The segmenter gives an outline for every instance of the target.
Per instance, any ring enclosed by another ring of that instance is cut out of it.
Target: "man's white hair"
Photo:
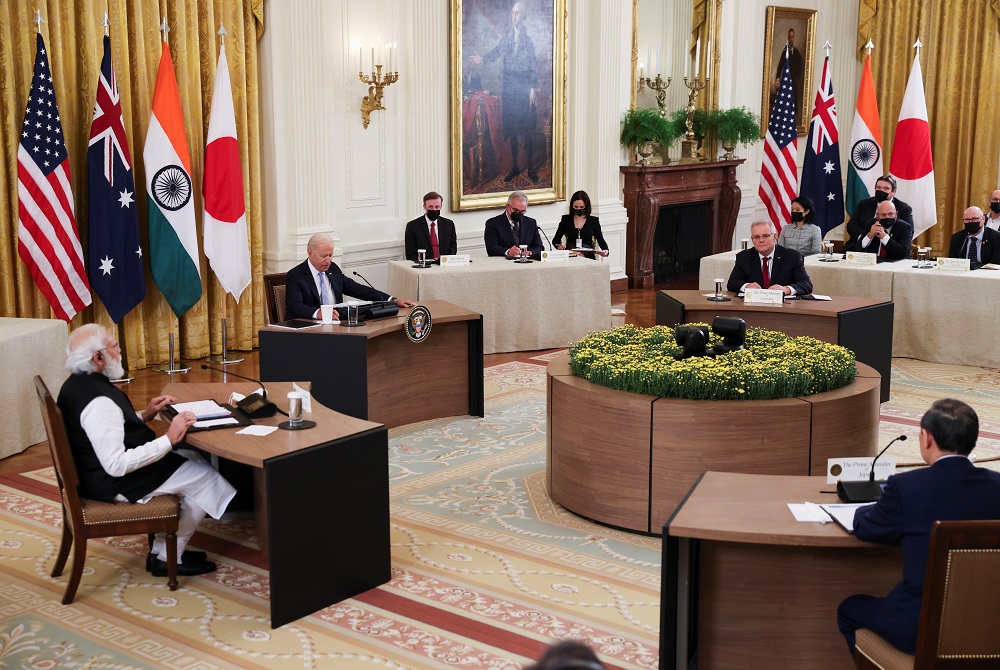
[[[93,359],[94,353],[105,349],[107,340],[110,336],[109,331],[101,325],[92,323],[83,325],[71,333],[69,337],[66,350],[67,356],[66,367],[74,374],[84,374],[91,373],[96,371]]]
[[[529,203],[528,197],[526,193],[522,191],[514,191],[509,195],[508,199],[507,204],[512,204],[515,200],[523,202],[526,207]]]
[[[759,227],[766,226],[769,233],[774,233],[774,227],[771,221],[767,220],[759,220],[752,223],[750,229],[752,235],[754,228]]]
[[[307,252],[315,249],[320,243],[328,243],[332,245],[333,241],[332,237],[324,233],[316,233],[307,241]]]

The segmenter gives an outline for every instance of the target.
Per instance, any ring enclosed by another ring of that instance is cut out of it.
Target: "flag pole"
[[[243,362],[245,358],[228,358],[228,337],[227,320],[224,315],[221,321],[222,355],[211,355],[207,358],[212,363],[225,366],[231,364]],[[227,33],[223,23],[220,22],[220,27],[217,33],[220,37],[220,50],[224,50],[225,44],[225,37]]]
[[[110,23],[107,11],[105,12],[104,17],[101,23],[105,30],[105,37],[109,36],[109,27]]]
[[[36,9],[36,13],[35,17],[33,21],[37,24],[37,30],[38,34],[41,34],[41,26],[45,21],[41,15],[40,9]]]

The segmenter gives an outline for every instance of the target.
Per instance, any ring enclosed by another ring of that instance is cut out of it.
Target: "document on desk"
[[[839,504],[823,504],[819,506],[834,519],[834,521],[849,533],[853,534],[854,530],[854,519],[857,509],[868,506],[874,503],[865,503]]]
[[[227,425],[239,425],[239,421],[231,416],[230,417],[202,420],[197,421],[192,425],[196,428],[202,428],[200,429],[210,428]]]
[[[229,409],[221,406],[213,400],[201,400],[188,402],[174,403],[169,407],[178,413],[186,411],[193,413],[196,419],[200,421],[230,417],[232,413]]]
[[[832,519],[819,505],[808,502],[799,504],[793,503],[788,503],[788,507],[798,522],[804,522],[829,523]]]

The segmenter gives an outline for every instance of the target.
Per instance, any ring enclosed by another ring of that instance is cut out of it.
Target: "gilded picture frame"
[[[566,157],[565,153],[566,21],[566,0],[451,0],[451,117],[453,210],[458,211],[503,207],[511,191],[525,191],[533,205],[565,200]]]
[[[815,61],[815,38],[817,10],[812,10],[772,6],[768,6],[766,18],[761,111],[762,135],[765,135],[780,73],[779,67],[783,64],[784,57],[783,50],[790,37],[795,36],[789,62],[796,105],[796,131],[799,136],[807,135],[813,100],[813,76]]]

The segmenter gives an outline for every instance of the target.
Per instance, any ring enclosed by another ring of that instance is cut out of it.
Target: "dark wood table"
[[[278,430],[266,436],[236,435],[238,428],[191,432],[185,441],[216,456],[252,467],[258,543],[269,561],[271,626],[275,628],[387,582],[390,578],[389,503],[387,428],[330,410],[313,398],[311,415],[304,415],[318,424],[312,429],[296,431]],[[234,390],[248,396],[259,387],[251,383],[170,383],[162,393],[177,397],[180,402],[209,399],[225,404]],[[269,384],[269,399],[286,411],[289,383]],[[286,418],[280,414],[254,423],[275,426]]]
[[[380,423],[389,428],[425,420],[461,415],[484,416],[483,357],[483,327],[481,314],[439,300],[420,302],[431,311],[432,331],[421,343],[411,343],[404,333],[405,309],[396,317],[377,320],[352,328],[339,325],[326,325],[299,331],[266,326],[259,334],[261,378],[265,381],[311,381],[313,397],[328,407],[347,415]],[[421,402],[412,402],[417,393]]]
[[[861,542],[834,523],[797,523],[786,503],[838,501],[825,477],[781,476],[707,472],[696,483],[663,528],[660,657],[660,669],[689,668],[688,660],[696,654],[699,670],[766,668],[770,670],[817,670],[853,668],[852,660],[836,622],[836,607],[846,597],[859,592],[885,596],[902,578],[902,557],[899,548]]]
[[[880,373],[882,380],[880,401],[887,402],[890,392],[894,302],[851,297],[833,297],[833,301],[803,300],[787,300],[781,305],[746,305],[743,300],[728,292],[723,294],[732,299],[728,302],[714,302],[705,297],[707,291],[689,290],[666,290],[657,292],[656,307],[656,324],[671,326],[685,323],[702,322],[710,324],[716,316],[743,318],[748,325],[779,331],[791,336],[810,336],[823,341],[843,346],[855,352],[857,360],[870,366]]]

